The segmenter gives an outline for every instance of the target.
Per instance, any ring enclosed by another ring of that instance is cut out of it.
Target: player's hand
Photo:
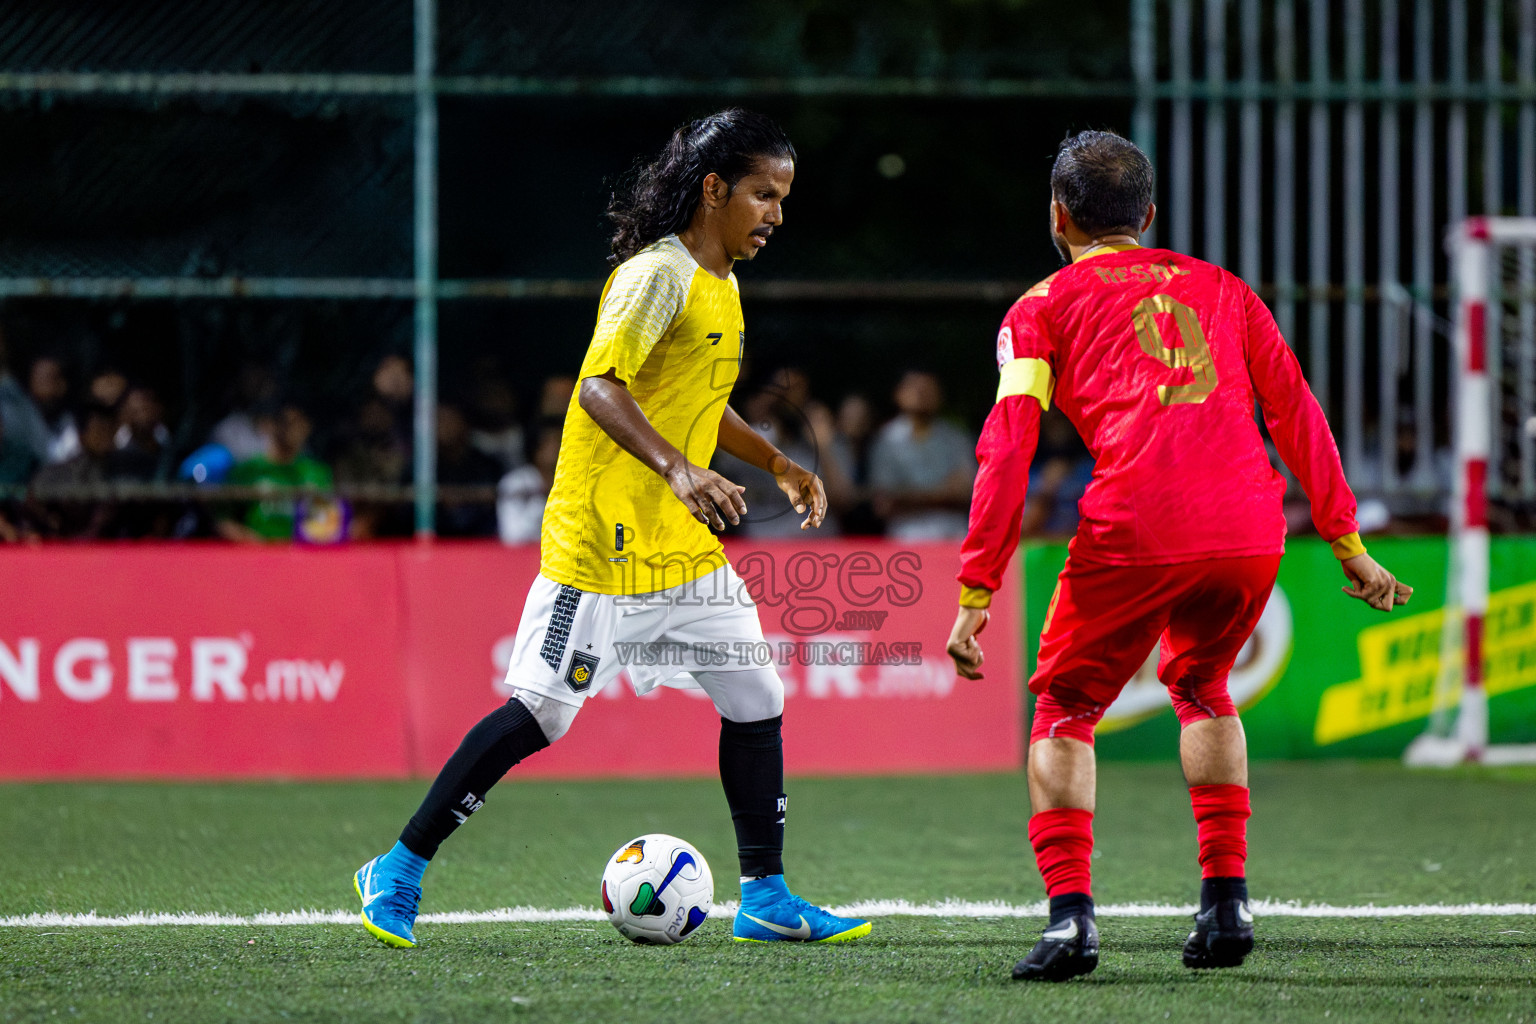
[[[678,466],[666,472],[664,477],[674,494],[696,519],[718,531],[724,529],[726,520],[735,526],[748,509],[742,497],[745,487],[731,482],[716,472],[683,460]]]
[[[807,514],[800,528],[804,529],[821,526],[827,511],[828,503],[823,483],[819,477],[791,460],[784,458],[785,469],[774,473],[775,481],[780,489],[789,499],[796,513]]]
[[[1341,568],[1351,584],[1340,589],[1348,596],[1365,601],[1372,607],[1385,612],[1390,612],[1394,606],[1406,604],[1413,593],[1413,587],[1396,580],[1390,572],[1380,565],[1367,552],[1341,561]]]
[[[984,679],[980,668],[984,659],[982,650],[976,638],[985,627],[989,619],[988,609],[961,606],[949,638],[946,650],[953,660],[958,674],[967,679]]]

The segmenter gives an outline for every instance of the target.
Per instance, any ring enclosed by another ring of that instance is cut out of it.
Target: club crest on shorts
[[[574,652],[564,680],[574,692],[585,692],[590,686],[600,659],[592,655],[581,652]]]

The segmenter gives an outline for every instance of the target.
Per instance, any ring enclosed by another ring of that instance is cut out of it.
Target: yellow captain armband
[[[961,594],[959,600],[959,605],[963,607],[984,609],[989,607],[992,599],[992,591],[985,588],[977,587],[962,586]]]
[[[1035,398],[1044,410],[1049,410],[1054,387],[1054,378],[1050,367],[1044,360],[1036,358],[1017,358],[1005,363],[1001,370],[996,402],[1012,395],[1028,395]]]
[[[1365,553],[1366,549],[1358,532],[1352,532],[1331,542],[1331,547],[1336,558],[1342,561]]]

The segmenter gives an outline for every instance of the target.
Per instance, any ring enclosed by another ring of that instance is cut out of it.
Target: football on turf
[[[635,839],[616,850],[608,860],[601,881],[601,901],[610,921],[623,936],[642,944],[673,944],[688,938],[707,918],[713,904],[713,879],[704,857],[689,843],[666,834],[648,834]]]

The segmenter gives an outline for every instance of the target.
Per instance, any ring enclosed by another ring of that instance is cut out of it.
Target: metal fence
[[[394,203],[373,234],[316,240],[268,262],[190,258],[184,271],[138,253],[66,253],[46,267],[0,251],[0,296],[90,299],[342,299],[412,304],[416,381],[415,507],[418,530],[432,531],[439,303],[591,300],[601,283],[588,277],[516,276],[441,279],[439,275],[439,106],[444,99],[569,100],[576,98],[990,104],[1000,126],[1026,124],[1063,103],[1097,103],[1099,123],[1125,115],[1160,169],[1158,241],[1234,268],[1272,304],[1335,428],[1352,481],[1402,512],[1440,510],[1449,484],[1441,466],[1449,427],[1444,228],[1470,212],[1536,215],[1536,0],[1466,0],[1401,5],[1395,0],[1131,0],[1128,63],[1072,67],[1070,49],[1009,10],[965,6],[962,38],[940,45],[923,17],[829,34],[839,40],[836,58],[823,58],[817,5],[680,6],[495,4],[434,0],[278,6],[243,0],[210,11],[183,0],[131,7],[103,3],[0,6],[0,103],[59,104],[149,111],[191,101],[214,122],[227,104],[269,102],[318,111],[364,111],[353,134],[355,174],[338,191]],[[749,302],[982,304],[996,312],[1027,283],[1005,268],[984,274],[747,281]],[[778,16],[771,40],[757,27],[770,9]],[[296,224],[322,219],[320,210],[289,212]]]
[[[271,231],[258,255],[191,254],[182,273],[166,270],[191,243],[178,238],[161,253],[152,244],[85,247],[69,240],[56,252],[7,254],[0,240],[0,297],[103,300],[344,300],[410,302],[414,310],[415,421],[414,500],[418,532],[434,528],[434,428],[440,301],[591,301],[602,283],[592,277],[439,278],[439,106],[443,99],[697,98],[747,102],[799,97],[812,101],[948,100],[1024,104],[1060,98],[1127,104],[1134,86],[1122,77],[1030,76],[1008,36],[1028,35],[1016,18],[1006,34],[989,31],[986,12],[962,21],[959,35],[941,44],[931,26],[902,12],[873,28],[819,24],[816,4],[793,10],[762,4],[728,12],[688,1],[651,8],[599,0],[567,8],[529,3],[486,5],[458,0],[394,0],[387,4],[285,5],[233,0],[209,11],[183,0],[162,0],[137,11],[88,2],[71,9],[0,6],[0,103],[95,105],[115,118],[128,108],[160,118],[156,129],[186,136],[181,152],[198,154],[210,121],[263,102],[356,116],[352,177],[388,211],[409,187],[409,273],[400,273],[401,238],[386,212],[370,235],[321,238],[313,224],[330,216],[318,206],[285,213],[289,238]],[[747,285],[750,302],[981,303],[1002,307],[1028,282],[1009,279],[772,279]],[[360,169],[369,133],[384,140],[377,174]],[[189,102],[211,117],[178,122]],[[776,37],[764,40],[758,27],[773,13]],[[274,212],[265,208],[247,212],[254,222]]]
[[[1267,298],[1283,331],[1298,349],[1314,391],[1331,418],[1351,481],[1402,510],[1439,509],[1448,491],[1449,355],[1446,231],[1469,213],[1536,215],[1536,0],[1450,0],[1401,4],[1394,0],[1138,0],[1133,4],[1132,65],[1139,88],[1133,134],[1159,158],[1165,214],[1158,231],[1169,247],[1229,265]],[[1528,381],[1536,368],[1511,353],[1510,372]]]

